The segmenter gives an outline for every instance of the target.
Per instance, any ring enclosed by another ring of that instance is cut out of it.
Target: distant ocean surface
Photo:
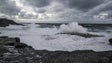
[[[5,36],[16,37],[20,37],[21,41],[22,42],[32,46],[34,48],[38,50],[47,50],[54,51],[58,50],[65,51],[84,50],[88,50],[101,51],[105,51],[112,50],[112,46],[109,44],[108,39],[111,38],[112,38],[112,25],[110,24],[79,24],[79,25],[76,23],[67,24],[53,23],[36,23],[34,24],[24,24],[24,26],[12,25],[11,25],[7,27],[0,27],[0,32],[1,32],[0,36]],[[89,33],[100,35],[104,35],[104,37],[94,37],[86,38],[81,36],[75,35],[71,35],[65,33]],[[64,33],[66,34],[57,34],[59,33]]]
[[[86,28],[92,29],[94,29],[90,31],[95,31],[95,29],[104,30],[105,32],[106,28],[108,31],[108,29],[112,29],[112,24],[96,24],[84,23],[85,24],[81,23],[82,24],[78,24]],[[68,24],[66,23],[35,23],[41,26],[39,27],[46,28],[46,27],[53,28],[54,26],[58,27],[63,24]]]

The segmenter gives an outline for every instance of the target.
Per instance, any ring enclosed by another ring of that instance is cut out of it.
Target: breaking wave
[[[77,22],[74,22],[70,23],[67,25],[64,24],[60,26],[59,33],[87,33],[87,31],[88,33],[87,28],[85,28],[79,25],[78,24]]]

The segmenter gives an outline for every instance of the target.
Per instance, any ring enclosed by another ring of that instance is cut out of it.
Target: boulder
[[[16,42],[20,42],[20,38],[16,37],[15,40]]]
[[[15,46],[17,48],[22,48],[27,47],[27,45],[23,43],[15,43],[14,47]]]
[[[14,46],[14,45],[16,42],[14,38],[6,38],[5,40],[4,38],[3,44],[5,45]]]
[[[109,42],[112,46],[112,37],[110,40],[109,38]]]
[[[1,36],[0,39],[0,45],[9,46],[14,46],[14,44],[18,41],[20,40],[18,38],[14,39],[16,38],[9,38],[6,36]]]
[[[5,39],[5,36],[2,44],[10,46],[18,46],[18,43],[20,46],[20,39],[18,37],[14,38],[8,38],[6,37]]]

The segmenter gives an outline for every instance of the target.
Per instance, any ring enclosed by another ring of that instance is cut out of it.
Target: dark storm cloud
[[[44,7],[49,5],[51,1],[49,0],[27,0],[24,2],[32,6],[39,7]]]
[[[112,3],[110,4],[109,4],[102,9],[102,11],[104,11],[111,10],[112,12]]]
[[[61,2],[65,4],[69,7],[72,8],[76,8],[83,11],[86,11],[95,7],[96,6],[97,6],[104,2],[104,0],[61,0]]]
[[[108,15],[109,13],[108,18],[112,18],[112,11],[107,11]]]
[[[12,3],[7,0],[0,0],[0,12],[8,15],[15,15],[19,12],[19,8],[18,8],[13,4],[15,3]]]
[[[109,15],[111,10],[112,12],[112,0],[20,0],[22,1],[18,0],[0,0],[0,13],[2,13],[6,15],[13,16],[17,16],[21,17],[22,16],[21,15],[25,16],[26,16],[26,18],[29,18],[30,18],[29,16],[27,17],[27,15],[27,14],[31,14],[32,17],[35,17],[35,15],[38,16],[38,14],[43,14],[44,12],[47,17],[47,14],[52,14],[55,16],[50,18],[52,19],[53,18],[59,19],[63,18],[63,19],[67,18],[68,19],[72,19],[72,18],[74,19],[76,17],[80,17],[80,16],[82,17],[86,15],[90,15],[94,16],[96,14],[103,12],[108,11]],[[21,14],[20,16],[19,14],[20,14]]]
[[[109,11],[109,12],[112,11],[112,1],[107,1],[109,2],[106,2],[98,6],[97,6],[89,11],[89,12],[86,13],[88,14],[92,14],[90,15],[98,14],[102,12]]]

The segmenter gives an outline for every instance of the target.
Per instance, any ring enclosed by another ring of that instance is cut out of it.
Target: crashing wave
[[[76,22],[71,22],[73,23],[70,23],[66,25],[67,24],[62,24],[59,29],[59,33],[57,34],[63,34],[76,35],[88,38],[93,37],[102,37],[102,35],[98,35],[89,33],[87,28],[85,28],[80,25]]]

